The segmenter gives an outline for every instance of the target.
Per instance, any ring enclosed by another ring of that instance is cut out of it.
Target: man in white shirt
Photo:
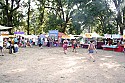
[[[2,55],[3,56],[4,56],[3,53],[3,38],[0,33],[0,48]]]

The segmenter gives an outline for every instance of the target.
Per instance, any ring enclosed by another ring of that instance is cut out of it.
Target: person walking
[[[73,51],[72,52],[76,51],[75,52],[76,54],[77,50],[76,52],[77,45],[77,41],[76,38],[73,42]]]
[[[96,52],[97,53],[95,46],[93,43],[93,41],[90,41],[90,46],[89,44],[88,48],[90,59],[92,58],[93,60],[93,62],[95,62],[95,58],[93,57],[94,49]]]
[[[68,40],[66,38],[63,42],[63,46],[64,54],[68,53],[67,52],[67,47],[68,49],[67,43],[68,45]]]
[[[47,45],[45,46],[50,47],[50,38],[48,36],[47,41]]]

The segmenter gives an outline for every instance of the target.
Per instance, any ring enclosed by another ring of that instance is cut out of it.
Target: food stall
[[[103,43],[104,42],[99,43],[101,42],[98,42],[98,38],[99,39],[103,37],[98,34],[94,32],[92,33],[85,33],[85,36],[83,37],[84,41],[84,44],[81,46],[84,48],[88,48],[88,44],[89,45],[91,40],[94,40],[94,42],[96,46],[96,48],[100,48]]]
[[[105,43],[103,46],[102,44],[103,50],[106,50],[118,52],[123,52],[123,46],[121,42],[122,42],[122,36],[118,34],[105,34],[104,37],[105,41],[104,39]]]
[[[61,40],[62,44],[64,40],[67,39],[68,41],[68,46],[72,46],[71,36],[69,35],[62,35],[62,42]]]
[[[0,24],[0,33],[3,37],[4,38],[9,38],[8,35],[10,34],[8,30],[13,28],[11,27],[1,26]]]

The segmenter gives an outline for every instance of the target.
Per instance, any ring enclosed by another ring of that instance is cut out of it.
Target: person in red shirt
[[[67,52],[68,44],[68,40],[65,39],[63,42],[63,46],[64,54],[68,53]]]

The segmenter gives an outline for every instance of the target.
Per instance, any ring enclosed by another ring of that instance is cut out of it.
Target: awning
[[[99,38],[103,37],[98,34],[94,32],[95,33],[85,33],[86,38],[91,38],[96,37],[94,38]]]
[[[119,34],[104,34],[104,38],[115,38],[113,39],[117,38],[115,39],[121,38],[123,37]]]
[[[68,35],[62,35],[62,38],[65,39],[70,39],[70,36]]]
[[[66,34],[59,32],[58,33],[58,37],[61,37]]]
[[[1,26],[0,24],[0,30],[4,30],[11,29],[13,27],[9,27]]]

